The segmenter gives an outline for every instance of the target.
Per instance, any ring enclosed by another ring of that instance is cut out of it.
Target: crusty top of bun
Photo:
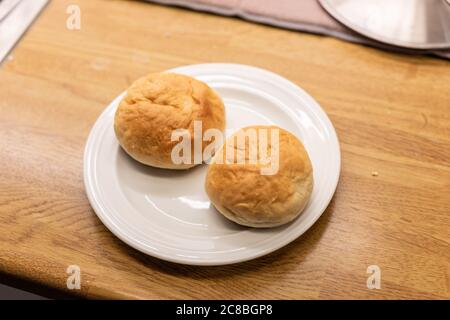
[[[313,175],[312,166],[308,154],[301,142],[293,135],[287,131],[274,126],[254,126],[241,129],[226,140],[225,145],[249,160],[251,144],[250,138],[245,140],[245,150],[237,146],[237,135],[247,133],[249,129],[254,129],[258,132],[262,129],[266,129],[268,133],[268,156],[272,150],[276,150],[273,143],[270,139],[270,130],[279,129],[279,160],[278,171],[272,175],[262,175],[261,169],[268,166],[262,162],[262,155],[258,152],[258,161],[252,164],[248,163],[239,163],[238,158],[229,156],[225,146],[219,149],[209,165],[205,185],[208,196],[216,208],[226,217],[242,225],[254,227],[272,227],[281,225],[290,221],[297,217],[304,208],[312,192],[313,184]],[[255,144],[261,145],[259,138]]]
[[[190,164],[174,164],[171,158],[172,149],[179,142],[170,140],[172,132],[177,129],[188,129],[194,140],[193,125],[196,120],[202,121],[203,130],[214,128],[224,131],[225,119],[224,106],[220,97],[206,84],[191,77],[172,73],[153,73],[139,79],[132,84],[125,97],[120,103],[115,116],[115,132],[120,144],[127,153],[135,159],[145,164],[157,167],[175,169],[185,169],[195,165],[192,160]],[[207,143],[203,143],[204,148]]]

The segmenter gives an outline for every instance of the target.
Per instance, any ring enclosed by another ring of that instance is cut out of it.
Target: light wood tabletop
[[[0,68],[0,279],[11,278],[26,282],[36,289],[49,288],[65,294],[91,298],[283,299],[392,298],[450,298],[450,62],[436,58],[407,56],[343,42],[335,39],[274,28],[225,17],[133,1],[79,0],[53,0]],[[341,177],[333,200],[318,222],[301,237],[281,250],[250,262],[220,267],[198,267],[173,264],[143,254],[127,246],[105,228],[89,205],[83,183],[83,151],[89,131],[104,108],[137,78],[145,74],[183,65],[207,62],[229,62],[253,65],[276,72],[302,87],[319,102],[335,126],[340,142],[342,157]],[[68,4],[78,4],[81,9],[81,30],[66,29]],[[81,271],[81,289],[67,290],[67,267],[78,264]],[[367,286],[370,265],[380,266],[382,288],[369,290]]]

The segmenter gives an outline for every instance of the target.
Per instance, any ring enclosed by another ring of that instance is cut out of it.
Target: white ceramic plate
[[[233,64],[201,64],[177,68],[169,71],[192,76],[207,83],[221,95],[226,107],[228,135],[244,126],[260,124],[275,124],[293,133],[303,141],[312,161],[314,173],[314,190],[309,203],[302,214],[292,223],[273,229],[255,229],[242,227],[229,221],[216,211],[210,202],[204,189],[204,182],[207,166],[201,165],[187,171],[175,171],[156,169],[139,164],[123,152],[116,139],[113,128],[113,119],[116,108],[123,95],[116,98],[99,117],[88,138],[84,159],[84,177],[86,190],[91,204],[100,219],[117,237],[138,250],[161,259],[179,263],[198,265],[220,265],[241,262],[265,255],[284,246],[301,235],[320,217],[332,198],[338,181],[340,169],[340,151],[337,137],[331,122],[315,100],[293,83],[273,73],[253,67]]]

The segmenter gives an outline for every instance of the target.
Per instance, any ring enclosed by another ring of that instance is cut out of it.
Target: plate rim
[[[324,207],[319,214],[313,217],[309,222],[304,224],[300,232],[292,232],[286,237],[281,239],[276,245],[262,249],[255,253],[249,255],[244,258],[240,257],[231,258],[225,261],[216,259],[206,260],[196,259],[185,257],[183,259],[174,255],[167,255],[160,251],[154,250],[148,250],[147,247],[139,245],[140,239],[134,239],[122,231],[120,227],[105,212],[95,194],[95,189],[92,184],[92,178],[89,174],[92,170],[90,163],[94,151],[92,146],[97,132],[101,127],[100,119],[110,111],[112,105],[116,105],[123,97],[126,93],[126,89],[108,104],[99,115],[96,120],[89,133],[84,150],[83,165],[83,177],[85,190],[90,204],[94,212],[107,229],[115,236],[128,245],[137,250],[153,257],[163,260],[175,263],[188,265],[209,266],[228,265],[247,261],[255,259],[276,251],[294,241],[310,229],[324,213],[329,205],[336,191],[340,176],[341,168],[341,154],[339,140],[335,129],[327,114],[316,100],[302,88],[291,81],[269,70],[247,65],[231,63],[203,63],[201,64],[195,64],[185,65],[170,69],[162,72],[181,72],[186,69],[195,68],[231,68],[244,69],[266,74],[298,91],[314,105],[315,105],[314,112],[319,112],[321,116],[320,120],[325,121],[331,135],[329,139],[335,140],[333,144],[336,148],[336,170],[330,194],[326,199]]]

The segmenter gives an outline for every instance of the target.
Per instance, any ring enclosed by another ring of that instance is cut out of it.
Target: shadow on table
[[[131,257],[139,263],[150,267],[159,272],[175,276],[195,280],[206,279],[224,279],[240,275],[244,275],[248,273],[261,272],[268,270],[272,273],[282,274],[287,273],[290,269],[298,267],[298,264],[306,260],[308,255],[313,251],[320,240],[327,226],[334,208],[334,197],[326,210],[315,224],[306,232],[301,236],[286,246],[268,255],[252,260],[240,263],[222,266],[195,266],[185,265],[164,261],[147,255],[125,245],[117,247],[124,252],[121,252]],[[292,263],[285,259],[289,254],[293,256]]]

